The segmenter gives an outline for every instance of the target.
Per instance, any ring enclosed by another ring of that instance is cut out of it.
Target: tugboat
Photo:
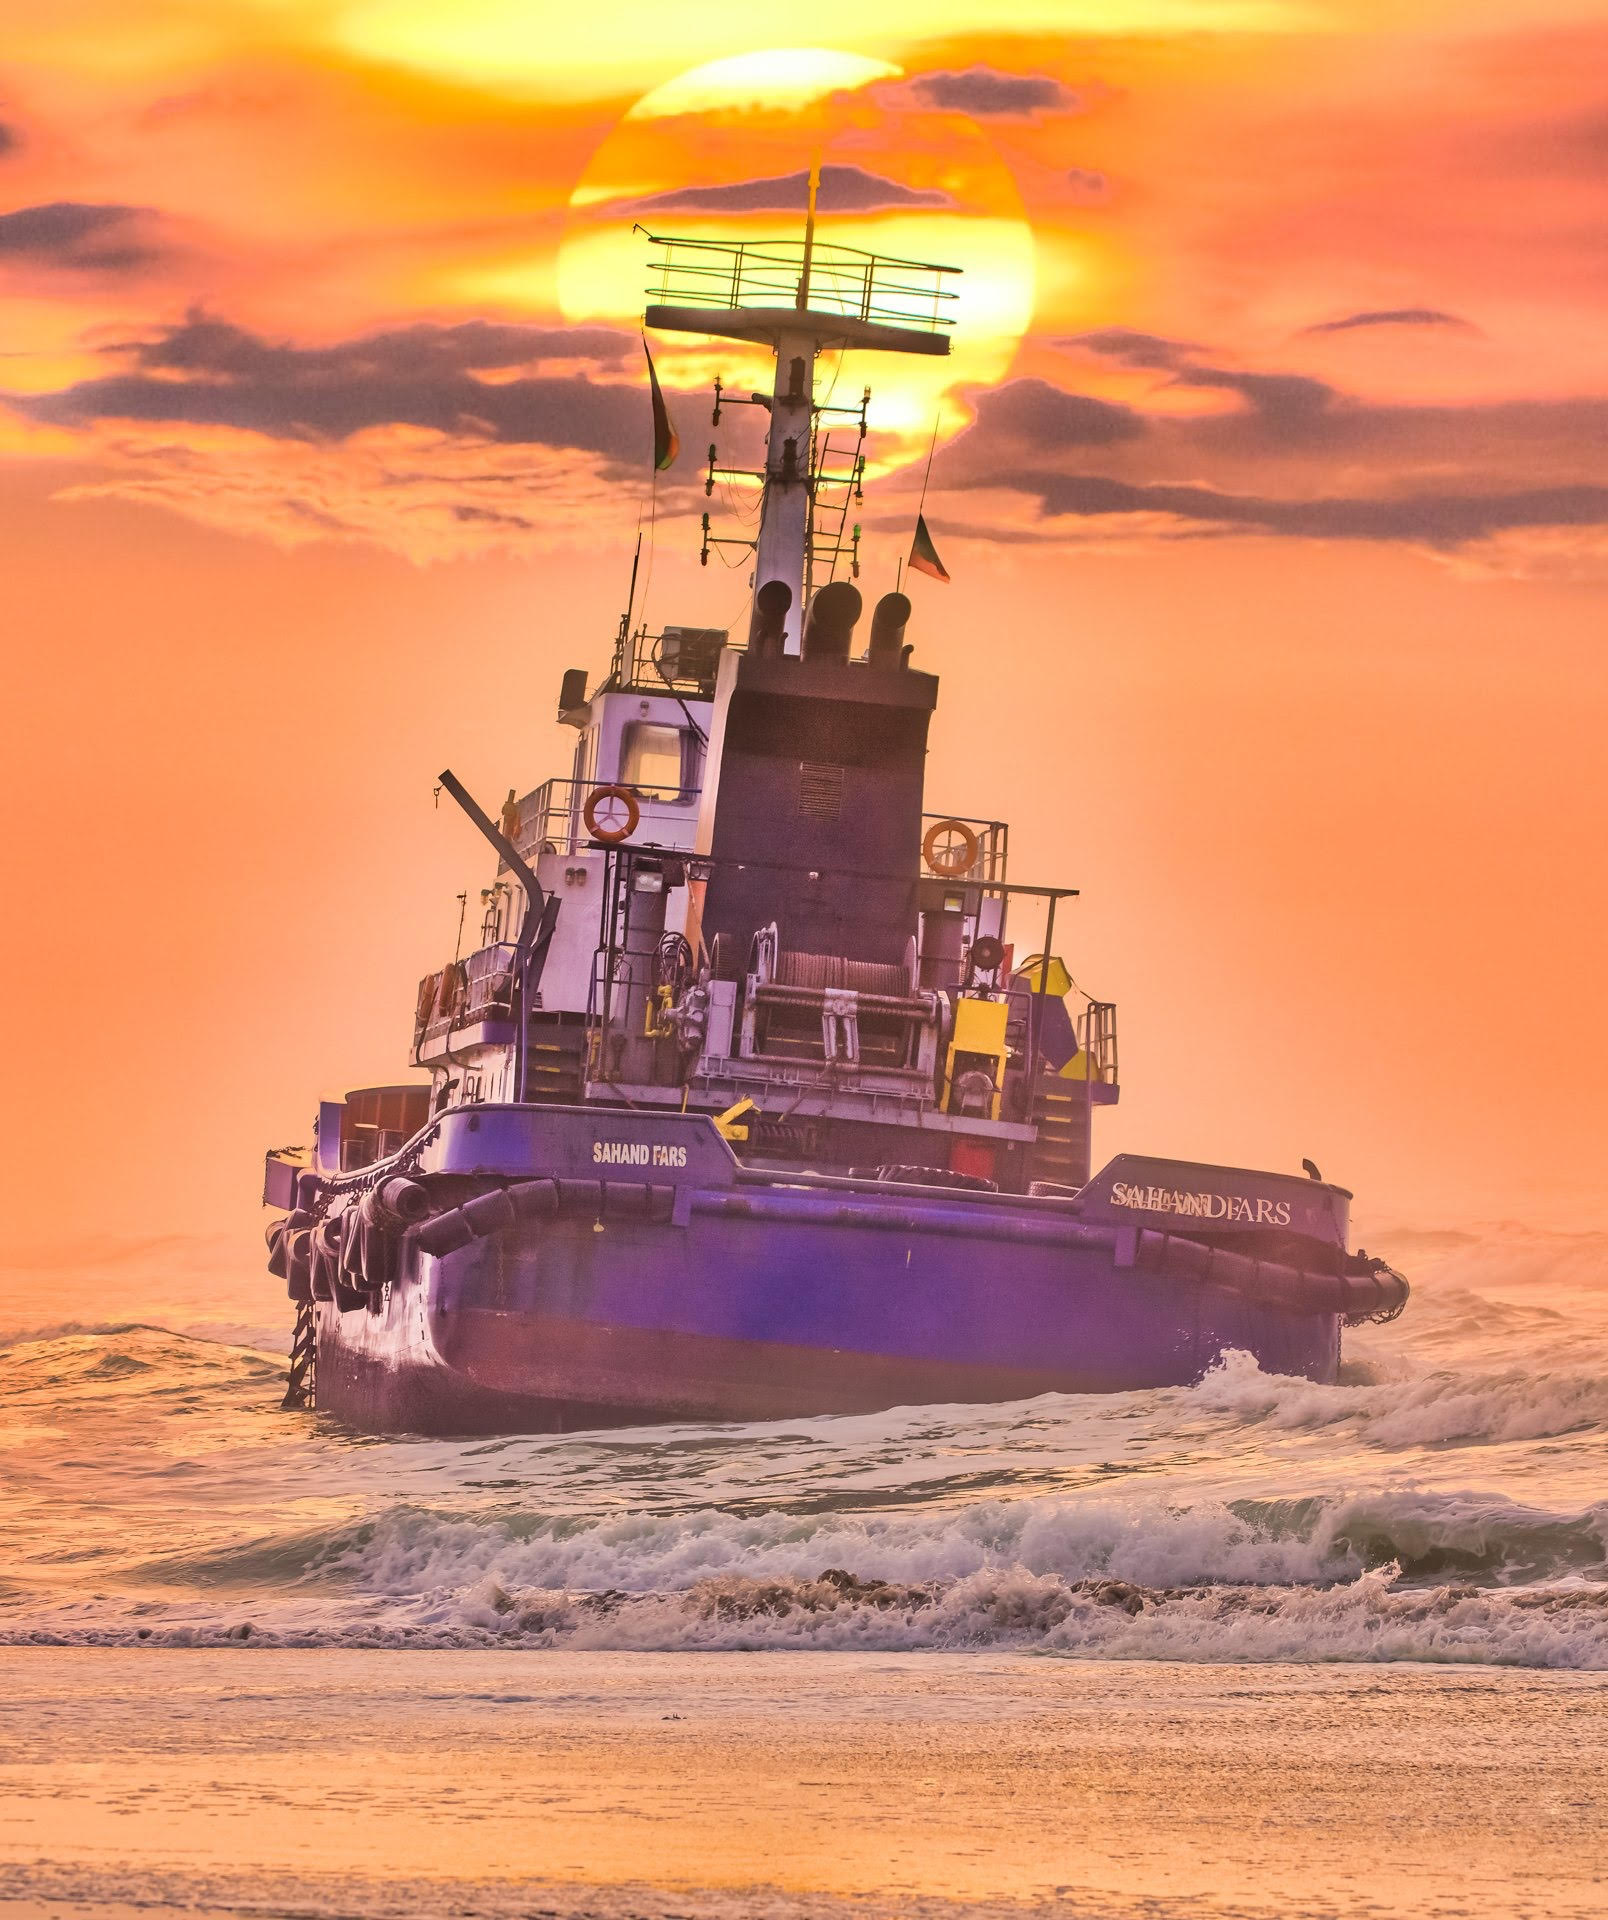
[[[562,1430],[653,1422],[750,1420],[1190,1384],[1235,1348],[1269,1372],[1335,1380],[1343,1325],[1400,1313],[1407,1283],[1382,1261],[1348,1251],[1348,1191],[1319,1178],[1122,1154],[1092,1174],[1092,1120],[1119,1096],[1115,1006],[1082,996],[1056,949],[1058,912],[1076,891],[1011,878],[1006,824],[929,810],[922,777],[939,682],[912,664],[907,596],[879,598],[859,647],[858,530],[848,519],[864,470],[866,404],[836,409],[815,397],[814,367],[823,350],[947,354],[953,269],[815,244],[813,208],[802,241],[734,244],[658,237],[649,327],[769,346],[776,362],[772,391],[742,397],[769,414],[748,631],[633,627],[629,601],[604,679],[564,673],[557,716],[577,732],[572,769],[488,815],[449,771],[439,781],[497,856],[477,948],[419,984],[411,1060],[426,1082],[361,1089],[320,1105],[312,1148],[267,1155],[269,1267],[297,1307],[287,1406],[314,1405],[359,1429],[447,1434]]]

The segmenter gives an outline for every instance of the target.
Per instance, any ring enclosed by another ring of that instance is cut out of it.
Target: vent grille
[[[821,824],[835,823],[841,816],[845,771],[841,765],[814,763],[800,763],[798,814],[801,819]]]

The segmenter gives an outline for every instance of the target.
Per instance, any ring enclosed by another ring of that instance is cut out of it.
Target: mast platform
[[[943,308],[959,297],[946,281],[961,269],[813,242],[812,234],[801,241],[737,242],[654,235],[643,230],[650,243],[663,250],[656,262],[644,320],[649,327],[775,344],[782,337],[803,334],[853,347],[947,356],[953,322]]]
[[[801,333],[811,334],[823,342],[855,348],[945,356],[950,353],[950,336],[873,322],[814,308],[801,310],[794,307],[718,309],[691,305],[651,304],[645,310],[645,325],[658,330],[693,332],[774,346],[780,338]]]

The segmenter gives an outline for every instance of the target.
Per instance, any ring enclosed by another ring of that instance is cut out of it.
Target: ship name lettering
[[[592,1156],[593,1164],[616,1166],[648,1166],[670,1168],[684,1168],[687,1164],[687,1148],[683,1145],[671,1145],[659,1143],[593,1140]]]
[[[1111,1195],[1114,1206],[1238,1224],[1289,1227],[1292,1217],[1290,1201],[1206,1192],[1187,1192],[1140,1184],[1114,1182]]]

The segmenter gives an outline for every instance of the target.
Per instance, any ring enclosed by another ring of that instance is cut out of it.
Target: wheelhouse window
[[[686,801],[695,782],[689,779],[689,736],[683,728],[638,721],[625,728],[621,766],[621,783],[645,791],[650,798]]]

